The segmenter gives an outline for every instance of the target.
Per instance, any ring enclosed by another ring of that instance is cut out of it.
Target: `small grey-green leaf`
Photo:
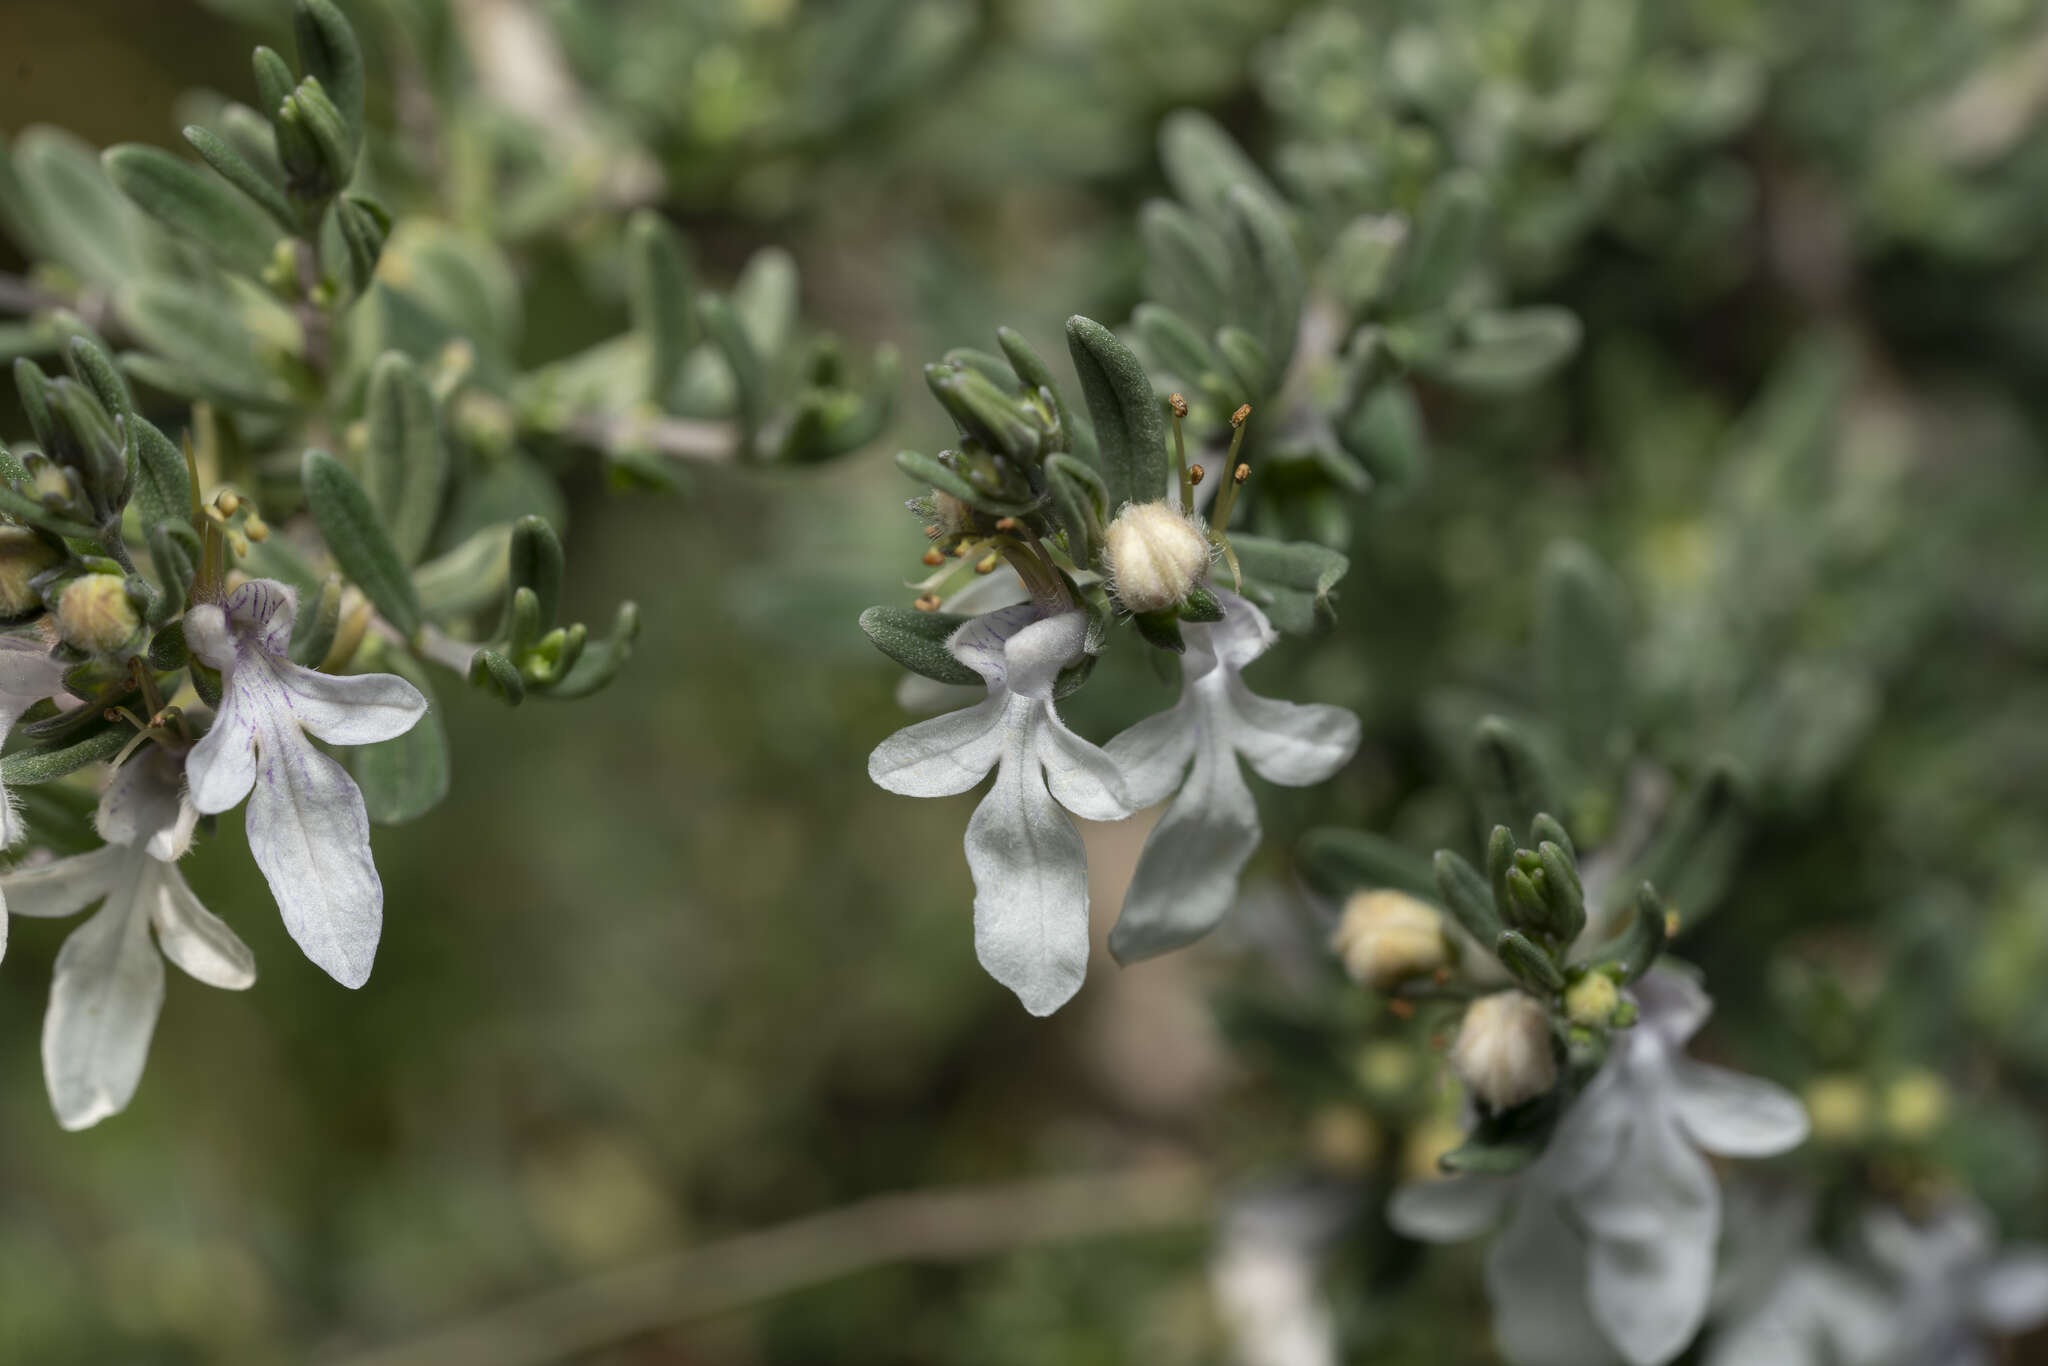
[[[394,350],[379,357],[372,368],[366,405],[367,433],[363,485],[372,505],[386,527],[392,546],[408,568],[424,557],[439,518],[449,465],[433,395],[415,362]]]
[[[1457,170],[1440,180],[1424,203],[1416,229],[1408,238],[1397,266],[1392,289],[1391,308],[1398,315],[1414,315],[1440,306],[1467,274],[1478,251],[1487,211],[1486,193],[1477,172]]]
[[[191,490],[189,474],[182,451],[156,426],[138,415],[126,420],[126,435],[131,443],[135,459],[133,500],[146,535],[150,529],[165,521],[187,522],[191,514]]]
[[[1559,810],[1546,766],[1532,739],[1506,718],[1495,715],[1482,718],[1475,730],[1471,750],[1471,776],[1483,830],[1498,824],[1514,829],[1528,829],[1532,818],[1540,812]]]
[[[161,149],[139,144],[124,144],[108,149],[102,158],[110,180],[141,209],[175,233],[205,248],[228,267],[250,277],[260,276],[269,265],[280,233],[278,225],[222,180]]]
[[[1230,192],[1241,185],[1276,201],[1279,194],[1247,154],[1212,117],[1199,111],[1184,108],[1169,115],[1162,123],[1159,138],[1159,155],[1168,180],[1184,203],[1205,215],[1223,215]]]
[[[303,459],[302,474],[308,507],[337,563],[391,625],[408,637],[420,626],[420,611],[416,592],[402,560],[384,532],[368,496],[343,464],[325,451],[310,448]]]
[[[1572,357],[1579,345],[1581,330],[1577,317],[1566,308],[1539,306],[1510,311],[1479,314],[1468,321],[1461,344],[1427,366],[1427,373],[1444,384],[1477,394],[1510,394],[1528,389],[1539,383]]]
[[[295,0],[294,27],[300,61],[305,71],[318,79],[347,125],[351,151],[360,143],[364,126],[365,100],[365,64],[361,48],[351,25],[331,0]]]
[[[1571,759],[1590,775],[1599,775],[1616,756],[1615,746],[1626,727],[1626,639],[1621,587],[1609,569],[1590,551],[1576,542],[1559,541],[1546,549],[1541,566],[1536,621],[1537,666],[1548,717],[1557,726]]]
[[[979,675],[955,658],[945,647],[952,633],[973,618],[962,615],[880,606],[866,609],[858,619],[861,627],[878,649],[909,670],[942,683],[973,685],[984,682]]]
[[[640,209],[629,220],[626,236],[628,303],[635,331],[646,339],[648,359],[647,398],[667,411],[680,379],[685,358],[699,339],[693,274],[683,238],[664,217],[650,209]]]
[[[1092,422],[1099,450],[1098,468],[1110,495],[1112,512],[1126,504],[1158,501],[1167,495],[1168,462],[1165,421],[1150,379],[1136,355],[1104,325],[1077,314],[1066,323],[1069,346]]]
[[[1332,591],[1349,567],[1346,556],[1325,546],[1302,542],[1285,542],[1252,535],[1231,534],[1230,541],[1243,571],[1246,596],[1267,611],[1274,624],[1283,631],[1306,634],[1334,615]]]
[[[1307,883],[1322,895],[1340,899],[1358,890],[1392,889],[1435,902],[1439,893],[1429,859],[1383,836],[1367,831],[1345,828],[1323,828],[1310,831],[1299,844],[1296,861]]]
[[[1216,232],[1177,204],[1155,199],[1146,204],[1140,214],[1140,236],[1146,251],[1144,285],[1150,300],[1169,307],[1207,332],[1227,321],[1233,293],[1233,273],[1229,247]]]
[[[182,134],[190,146],[227,182],[266,212],[279,227],[288,233],[300,230],[297,215],[280,187],[247,159],[225,138],[204,127],[193,125],[183,128]]]
[[[136,733],[123,723],[103,723],[100,728],[60,746],[42,749],[27,749],[10,754],[0,761],[0,777],[8,786],[23,786],[48,782],[71,774],[93,763],[113,757]]]
[[[1237,257],[1238,320],[1252,333],[1266,353],[1269,375],[1284,371],[1294,351],[1306,286],[1305,271],[1291,232],[1275,201],[1246,183],[1232,187],[1225,200],[1232,232],[1232,248]]]

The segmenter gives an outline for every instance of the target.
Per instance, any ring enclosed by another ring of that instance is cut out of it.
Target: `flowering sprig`
[[[1301,786],[1328,779],[1353,755],[1359,735],[1356,717],[1334,706],[1300,706],[1254,696],[1239,675],[1278,640],[1261,601],[1304,629],[1324,614],[1343,559],[1329,551],[1232,535],[1228,522],[1252,470],[1238,458],[1251,410],[1238,410],[1216,479],[1187,457],[1181,395],[1160,396],[1134,354],[1110,330],[1079,316],[1068,322],[1069,349],[1086,398],[1086,418],[1066,402],[1043,359],[1015,332],[999,333],[1005,357],[958,351],[926,372],[932,390],[960,428],[960,447],[933,457],[906,451],[897,464],[931,490],[911,503],[932,543],[913,609],[871,608],[860,623],[879,647],[918,674],[945,684],[986,681],[991,697],[978,706],[908,728],[875,750],[869,772],[882,787],[914,795],[940,795],[969,788],[1001,757],[996,785],[968,827],[969,864],[976,877],[977,940],[985,966],[1043,1015],[1079,989],[1088,952],[1085,847],[1052,800],[1081,816],[1108,820],[1174,798],[1150,836],[1110,945],[1125,962],[1181,946],[1212,930],[1235,902],[1238,876],[1261,839],[1256,809],[1237,765],[1240,754],[1267,780]],[[1181,701],[1098,750],[1071,736],[1052,705],[1085,684],[1122,623],[1148,647],[1180,657]],[[984,576],[1006,564],[1028,601],[973,617],[942,611],[959,568]],[[1218,490],[1203,517],[1196,504],[1203,485]]]

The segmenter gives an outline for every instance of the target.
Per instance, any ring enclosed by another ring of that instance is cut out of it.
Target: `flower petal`
[[[231,809],[248,795],[256,779],[258,729],[266,724],[289,726],[295,732],[297,727],[288,716],[273,718],[265,715],[265,698],[261,682],[253,692],[246,671],[232,668],[226,678],[222,700],[210,729],[189,751],[186,761],[187,788],[194,808],[202,814],[214,814]]]
[[[318,739],[337,745],[365,745],[391,739],[410,731],[428,709],[426,699],[414,685],[395,674],[328,675],[280,659],[271,665],[289,697],[289,707],[301,726]]]
[[[359,987],[368,979],[381,931],[383,892],[371,855],[366,809],[358,787],[339,764],[313,747],[295,728],[272,727],[264,734],[261,766],[247,809],[246,830],[251,852],[267,880],[288,931],[310,959],[346,987]]]
[[[1454,1242],[1475,1237],[1491,1228],[1502,1216],[1515,1189],[1515,1181],[1506,1177],[1468,1174],[1410,1182],[1396,1190],[1387,1207],[1389,1225],[1407,1237],[1430,1242]]]
[[[994,692],[975,706],[913,724],[884,740],[870,755],[868,769],[871,780],[885,790],[903,795],[934,797],[962,793],[980,782],[1000,757],[1004,743],[1003,719],[1008,700],[1004,693]]]
[[[1711,1170],[1669,1116],[1648,1108],[1638,1114],[1633,1132],[1605,1177],[1572,1198],[1572,1207],[1589,1238],[1588,1293],[1594,1316],[1607,1337],[1634,1366],[1660,1366],[1678,1356],[1698,1331],[1706,1312],[1720,1222],[1720,1192]]]
[[[1589,1312],[1586,1297],[1587,1258],[1583,1240],[1564,1217],[1558,1202],[1542,1190],[1531,1190],[1518,1203],[1513,1217],[1489,1250],[1484,1273],[1488,1294],[1494,1309],[1494,1334],[1503,1356],[1515,1366],[1609,1366],[1617,1357]]]
[[[119,883],[130,852],[120,846],[106,845],[86,853],[35,865],[17,867],[0,875],[0,903],[8,914],[38,917],[61,917],[73,914],[105,896]]]
[[[1010,692],[1050,702],[1055,682],[1060,672],[1081,657],[1086,640],[1089,620],[1085,612],[1077,610],[1037,620],[1010,635],[1004,645],[1004,677]]]
[[[966,829],[965,846],[975,885],[975,938],[979,960],[994,978],[1015,992],[1031,1014],[1046,1016],[1072,997],[1084,979],[1089,945],[1088,895],[1084,845],[1076,829],[1048,792],[1029,748],[1014,748],[1004,755],[994,785],[975,811]]]
[[[2048,1320],[2048,1249],[2023,1248],[2009,1251],[1981,1274],[1974,1289],[1975,1312],[1981,1324],[2003,1336],[2028,1332]]]
[[[980,675],[993,687],[1007,685],[1006,648],[1010,638],[1040,620],[1036,607],[1028,602],[984,613],[962,624],[948,640],[947,647],[957,660]]]
[[[1112,738],[1103,749],[1122,772],[1125,789],[1135,809],[1146,808],[1165,800],[1179,785],[1195,752],[1200,721],[1192,684],[1184,684],[1182,697],[1173,707],[1142,720]]]
[[[162,954],[198,981],[218,988],[236,990],[248,988],[257,977],[253,953],[226,924],[207,910],[191,891],[174,864],[152,862],[150,894],[146,899]]]
[[[28,708],[41,699],[58,694],[62,690],[63,664],[51,656],[48,646],[40,640],[20,636],[0,635],[0,738],[4,738]],[[11,847],[28,833],[12,798],[0,786],[0,848]]]
[[[1687,1059],[1677,1059],[1671,1067],[1675,1090],[1671,1099],[1679,1119],[1696,1144],[1707,1151],[1730,1157],[1765,1157],[1788,1151],[1806,1140],[1809,1127],[1804,1107],[1795,1096],[1773,1083]]]
[[[236,636],[251,642],[264,654],[281,657],[286,654],[296,617],[296,594],[293,588],[276,580],[250,579],[230,591],[225,603],[230,626]]]
[[[174,859],[185,850],[170,851],[182,824],[188,837],[192,822],[183,820],[187,808],[179,787],[180,765],[176,756],[161,747],[151,746],[114,772],[104,789],[93,820],[98,834],[111,845],[144,846],[164,834],[167,857]]]
[[[222,607],[213,603],[201,603],[191,607],[183,617],[184,636],[191,653],[203,663],[219,671],[230,671],[237,662],[236,640],[230,629],[228,616]]]
[[[134,902],[140,877],[130,877],[110,897],[106,906],[66,939],[56,961],[41,1043],[47,1087],[60,1124],[67,1130],[83,1129],[125,1108],[138,1085],[165,988],[162,962],[149,940],[146,917]]]
[[[1103,749],[1075,734],[1061,721],[1052,702],[1026,702],[1040,710],[1034,733],[1035,749],[1053,798],[1073,813],[1089,820],[1116,821],[1131,815],[1133,808],[1118,765]]]
[[[1256,806],[1226,740],[1209,734],[1197,752],[1186,782],[1148,837],[1108,944],[1118,962],[1129,963],[1185,946],[1211,931],[1235,904],[1240,872],[1259,844],[1260,830]]]
[[[1264,780],[1287,786],[1307,786],[1327,780],[1347,763],[1358,749],[1362,729],[1357,717],[1343,708],[1262,698],[1250,692],[1235,673],[1225,669],[1230,710],[1235,719],[1230,728],[1231,741]]]

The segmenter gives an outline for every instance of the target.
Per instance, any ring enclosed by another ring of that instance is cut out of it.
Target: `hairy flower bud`
[[[1350,896],[1330,942],[1352,979],[1374,990],[1387,990],[1407,979],[1429,975],[1448,964],[1449,951],[1442,920],[1434,908],[1416,898],[1397,891],[1361,891]]]
[[[1134,613],[1156,612],[1179,604],[1202,577],[1209,562],[1210,544],[1194,521],[1169,503],[1161,502],[1125,505],[1107,529],[1105,539],[1110,581],[1122,606]]]
[[[65,587],[58,603],[57,626],[60,640],[78,650],[95,654],[113,654],[129,646],[141,629],[141,621],[128,595],[124,580],[116,575],[95,573],[80,576]]]
[[[42,604],[38,593],[31,582],[35,575],[57,563],[61,553],[40,535],[26,528],[8,526],[0,528],[0,618],[12,619],[38,610]]]
[[[1555,1084],[1557,1073],[1548,1015],[1542,1004],[1524,992],[1508,990],[1480,998],[1469,1004],[1449,1056],[1455,1071],[1475,1096],[1494,1110],[1508,1109],[1543,1094]]]

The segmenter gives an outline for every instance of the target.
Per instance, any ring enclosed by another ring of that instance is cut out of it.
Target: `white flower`
[[[1212,624],[1183,622],[1182,695],[1173,708],[1138,723],[1111,741],[1106,750],[1122,771],[1136,807],[1150,806],[1179,791],[1148,838],[1109,943],[1119,961],[1130,962],[1183,946],[1212,930],[1235,901],[1239,874],[1259,843],[1261,833],[1255,802],[1237,764],[1240,755],[1268,782],[1301,787],[1325,780],[1349,761],[1360,740],[1358,718],[1334,705],[1303,705],[1257,697],[1246,688],[1239,674],[1275,642],[1277,635],[1259,608],[1231,591],[1217,589],[1224,619]]]
[[[1726,1237],[1715,1296],[1715,1327],[1704,1358],[1705,1366],[1879,1366],[1892,1339],[1891,1305],[1878,1286],[1818,1251],[1810,1243],[1814,1201],[1808,1192],[1744,1183],[1725,1192]]]
[[[185,614],[185,636],[195,656],[222,673],[223,699],[211,729],[188,755],[187,778],[194,806],[205,815],[228,810],[248,795],[246,836],[292,936],[311,960],[348,988],[367,981],[381,930],[383,892],[371,855],[367,814],[360,791],[341,765],[314,747],[307,734],[337,745],[362,745],[389,739],[408,731],[427,709],[423,696],[406,680],[386,673],[336,677],[293,664],[285,655],[296,611],[292,589],[270,580],[252,580],[233,589],[224,606],[198,605]]]
[[[1919,1226],[1890,1209],[1875,1210],[1865,1218],[1864,1237],[1873,1257],[1898,1279],[1893,1299],[1898,1307],[1885,1366],[1989,1366],[1995,1359],[1983,1344],[1984,1337],[2019,1334],[2048,1322],[2048,1250],[2034,1245],[2000,1250],[1989,1216],[1974,1203],[1956,1202]]]
[[[254,957],[231,929],[201,906],[175,865],[189,847],[197,812],[180,796],[177,759],[154,746],[113,774],[94,821],[107,844],[89,853],[8,871],[0,879],[7,912],[33,916],[66,916],[100,900],[103,908],[69,936],[57,957],[41,1043],[47,1087],[59,1121],[68,1130],[82,1129],[125,1108],[137,1088],[165,989],[159,951],[197,980],[226,989],[244,989],[255,980]]]
[[[1015,992],[1030,1013],[1046,1016],[1074,995],[1085,975],[1089,927],[1085,850],[1078,832],[1061,808],[1092,820],[1119,820],[1132,810],[1115,765],[1101,749],[1072,733],[1059,718],[1052,699],[1056,676],[1083,654],[1088,618],[1079,610],[1041,619],[1029,604],[995,611],[964,624],[947,643],[952,655],[987,680],[988,696],[977,705],[909,726],[879,745],[870,757],[869,776],[885,790],[912,796],[943,796],[967,791],[994,767],[997,779],[968,822],[965,845],[974,884],[977,956],[992,976]]]
[[[48,644],[28,635],[0,635],[0,738],[4,738],[24,713],[39,700],[61,693],[65,665],[51,655]],[[26,833],[12,798],[0,787],[0,847],[11,847]],[[4,949],[4,922],[0,922],[0,949]]]
[[[1540,1001],[1520,990],[1509,989],[1475,999],[1466,1009],[1449,1055],[1452,1067],[1471,1092],[1495,1110],[1505,1110],[1550,1091],[1558,1076],[1548,1013]]]
[[[1388,1211],[1394,1226],[1413,1237],[1442,1242],[1472,1237],[1509,1216],[1488,1257],[1486,1276],[1500,1349],[1516,1366],[1600,1366],[1620,1360],[1639,1366],[1669,1362],[1685,1349],[1705,1315],[1720,1221],[1720,1190],[1704,1153],[1766,1157],[1801,1143],[1808,1125],[1796,1099],[1775,1085],[1692,1061],[1681,1050],[1712,1009],[1703,992],[1683,977],[1659,972],[1632,988],[1642,1016],[1633,1028],[1618,1036],[1612,1056],[1560,1123],[1542,1157],[1512,1176],[1466,1175],[1405,1186]]]
[[[1235,1201],[1222,1218],[1209,1271],[1210,1285],[1236,1348],[1238,1366],[1335,1366],[1339,1360],[1336,1321],[1321,1285],[1324,1256],[1336,1226],[1345,1218],[1342,1202],[1331,1200],[1328,1190],[1312,1187],[1258,1191]]]

